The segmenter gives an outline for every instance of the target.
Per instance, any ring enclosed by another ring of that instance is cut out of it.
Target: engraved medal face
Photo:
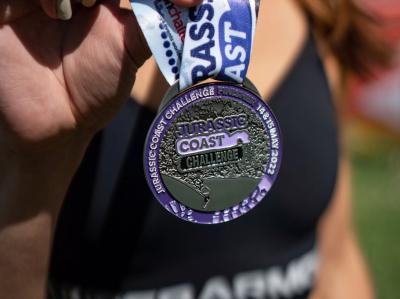
[[[144,163],[147,180],[155,196],[167,210],[178,217],[188,221],[205,224],[221,223],[234,219],[246,213],[257,205],[265,196],[271,187],[278,173],[282,154],[280,132],[277,122],[269,107],[254,93],[238,85],[216,82],[194,86],[175,96],[164,106],[150,128],[145,147]]]

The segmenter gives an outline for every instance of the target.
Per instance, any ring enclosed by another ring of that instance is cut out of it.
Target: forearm
[[[25,298],[40,299],[44,298],[51,244],[58,214],[72,177],[78,166],[86,147],[85,143],[80,143],[80,145],[73,148],[65,147],[59,150],[54,150],[39,154],[35,154],[29,157],[18,155],[11,151],[1,151],[0,156],[0,268],[0,298]]]
[[[310,299],[329,299],[356,298],[371,299],[375,298],[372,284],[366,264],[353,233],[349,233],[348,236],[337,242],[337,250],[328,252],[322,250],[320,257],[320,265],[317,273],[315,289]]]
[[[320,258],[320,262],[316,280],[315,289],[310,299],[331,299],[354,298],[370,299],[374,298],[372,283],[368,271],[366,264],[356,239],[351,217],[351,170],[349,160],[347,157],[341,161],[338,174],[338,180],[334,196],[330,205],[321,220],[318,226],[318,247]]]
[[[358,298],[371,299],[375,298],[373,284],[367,264],[354,233],[350,236],[344,249],[345,253],[342,261],[343,271],[343,278],[346,282],[348,286],[347,295],[351,298]]]

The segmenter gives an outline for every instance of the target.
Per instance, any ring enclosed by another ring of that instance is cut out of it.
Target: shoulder
[[[294,0],[266,0],[261,2],[257,27],[251,62],[249,70],[248,76],[255,84],[264,96],[269,96],[279,84],[293,64],[301,51],[307,38],[308,32],[308,26],[306,17]]]

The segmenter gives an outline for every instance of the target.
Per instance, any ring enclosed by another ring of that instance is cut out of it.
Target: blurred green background
[[[359,239],[373,276],[377,293],[379,299],[400,299],[400,142],[400,138],[389,137],[384,134],[370,134],[366,135],[358,130],[350,134],[349,143],[350,150],[352,154],[354,191],[354,220],[358,233]]]

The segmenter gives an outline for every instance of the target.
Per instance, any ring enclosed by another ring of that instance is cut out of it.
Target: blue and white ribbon
[[[256,24],[256,10],[259,2],[255,0],[206,0],[195,8],[189,9],[180,7],[167,0],[131,0],[132,7],[141,28],[161,71],[170,85],[179,80],[180,90],[209,78],[214,78],[218,80],[242,83],[246,76],[249,64]]]

